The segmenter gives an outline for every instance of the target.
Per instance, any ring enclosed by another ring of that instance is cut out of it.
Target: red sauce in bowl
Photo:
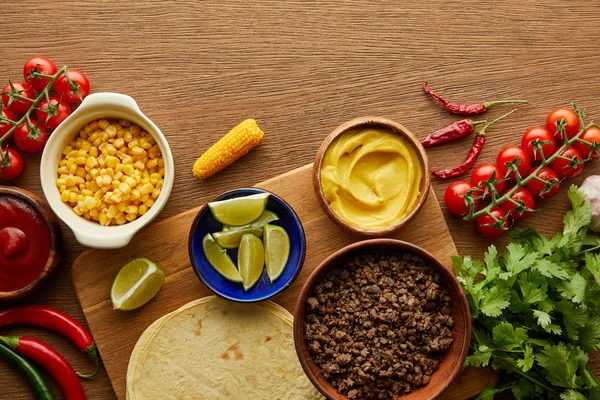
[[[0,292],[8,292],[20,289],[32,283],[42,272],[48,261],[51,247],[51,236],[49,228],[46,222],[34,208],[26,202],[14,196],[0,196]]]

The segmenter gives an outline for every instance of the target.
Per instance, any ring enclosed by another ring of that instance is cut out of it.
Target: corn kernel
[[[92,219],[95,219],[93,220],[97,221],[99,216],[99,212],[98,208],[94,208],[90,210],[89,213]]]
[[[139,197],[140,202],[144,203],[144,202],[148,200],[150,196],[148,195],[150,194],[146,194]]]
[[[103,129],[105,129],[109,126],[110,122],[105,119],[100,119],[102,120],[97,121],[97,126],[98,126]]]
[[[72,191],[69,198],[69,202],[71,203],[75,203],[77,200],[77,193],[73,192]]]
[[[121,203],[117,204],[117,209],[119,212],[123,212],[125,211],[127,206],[126,205],[124,202],[119,202]]]
[[[129,194],[131,191],[131,187],[124,182],[120,184],[118,188],[121,192],[125,194]]]
[[[68,176],[65,180],[65,184],[67,187],[74,186],[76,183],[75,178],[72,176]]]
[[[118,138],[114,140],[113,145],[117,148],[122,148],[124,145],[124,139],[121,137]]]
[[[136,161],[134,165],[135,168],[141,170],[145,170],[145,165],[144,163],[140,161]]]
[[[80,167],[76,169],[75,175],[84,179],[87,174],[86,170],[83,168]]]
[[[90,195],[90,196],[85,198],[84,202],[83,202],[86,209],[89,210],[96,207],[98,205],[96,199]]]
[[[93,194],[93,192],[91,190],[87,189],[82,189],[80,193],[84,196],[92,196]]]
[[[148,207],[145,205],[140,205],[138,209],[138,214],[141,216],[145,214],[148,211]]]
[[[127,221],[125,214],[122,213],[115,218],[115,223],[116,221],[117,225],[122,225],[126,223]]]
[[[158,166],[158,161],[155,157],[154,159],[150,159],[146,164],[146,167],[150,169]]]
[[[103,213],[99,215],[99,217],[98,222],[103,226],[108,226],[110,222],[110,219]]]
[[[142,131],[141,127],[136,125],[132,125],[129,129],[130,133],[131,133],[134,135],[139,136],[142,132]]]
[[[127,164],[123,165],[123,173],[127,175],[131,175],[134,173],[135,167],[131,164]]]
[[[151,193],[154,189],[154,186],[150,183],[149,182],[144,184],[139,188],[141,194],[144,195]]]
[[[112,168],[116,167],[119,162],[119,158],[113,155],[105,157],[105,161],[107,166]]]
[[[133,188],[130,193],[131,199],[135,200],[139,199],[141,195],[140,191],[137,188]]]
[[[155,202],[153,199],[149,199],[145,201],[144,204],[145,205],[149,208],[153,206]]]
[[[127,146],[130,150],[138,146],[139,142],[137,139],[134,139],[130,141]]]
[[[116,135],[118,130],[116,126],[114,125],[110,125],[106,127],[105,130],[111,138],[115,137]]]
[[[129,214],[137,214],[138,212],[138,207],[135,205],[128,205],[125,210],[126,213]]]
[[[133,139],[133,135],[130,129],[129,131],[125,131],[124,137],[124,141],[128,143],[132,141]]]
[[[68,154],[73,150],[72,147],[73,146],[67,145],[63,150],[63,155],[67,155]]]
[[[114,169],[109,167],[110,168],[106,168],[106,175],[110,176],[114,179],[120,179],[115,176],[115,172]]]
[[[127,215],[126,213],[126,220],[130,222],[131,222],[137,219],[137,214],[132,213],[128,213]]]
[[[97,157],[99,153],[98,150],[98,148],[94,146],[92,146],[89,151],[89,155],[93,157]]]
[[[111,219],[115,217],[118,211],[116,206],[115,205],[111,205],[108,209],[108,210],[107,214],[106,214],[108,218],[112,218]]]
[[[68,169],[65,164],[65,166],[62,166],[58,168],[57,173],[60,175],[64,174],[68,174],[69,170]]]
[[[68,202],[70,198],[71,194],[72,193],[68,190],[66,190],[61,192],[61,201],[64,202]]]
[[[147,153],[146,152],[145,150],[138,146],[136,146],[131,149],[131,153],[135,156],[141,157],[145,157]]]
[[[114,174],[113,179],[116,179],[121,180],[123,176],[123,173],[121,172],[117,172],[119,173]]]

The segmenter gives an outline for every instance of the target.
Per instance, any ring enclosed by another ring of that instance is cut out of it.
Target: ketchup
[[[32,283],[40,274],[44,268],[49,258],[51,246],[51,235],[46,221],[27,203],[13,196],[0,196],[0,292],[6,292],[20,289]]]

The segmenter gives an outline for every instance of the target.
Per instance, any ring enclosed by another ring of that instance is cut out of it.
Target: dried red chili
[[[468,118],[464,118],[443,127],[430,134],[420,142],[425,147],[430,147],[465,137],[474,132],[475,126],[486,122],[488,120],[474,121]]]
[[[450,112],[463,115],[475,115],[483,113],[490,107],[501,104],[514,103],[527,103],[527,100],[503,100],[480,103],[468,104],[456,104],[452,103],[433,92],[429,87],[426,81],[423,84],[423,89],[425,93],[435,100]]]
[[[481,130],[477,132],[477,136],[464,162],[460,165],[455,167],[437,171],[432,171],[431,174],[437,177],[444,179],[455,177],[462,175],[471,169],[475,163],[484,146],[486,138],[486,129],[496,122],[515,112],[517,110],[512,110],[512,111],[486,124]]]

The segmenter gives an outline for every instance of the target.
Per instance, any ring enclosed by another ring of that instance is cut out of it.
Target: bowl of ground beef
[[[352,244],[331,255],[315,269],[303,286],[295,311],[294,337],[297,354],[304,370],[315,387],[330,400],[355,399],[418,400],[436,398],[444,392],[461,369],[468,352],[471,332],[471,318],[467,301],[452,271],[432,254],[414,244],[392,239],[371,239]]]

